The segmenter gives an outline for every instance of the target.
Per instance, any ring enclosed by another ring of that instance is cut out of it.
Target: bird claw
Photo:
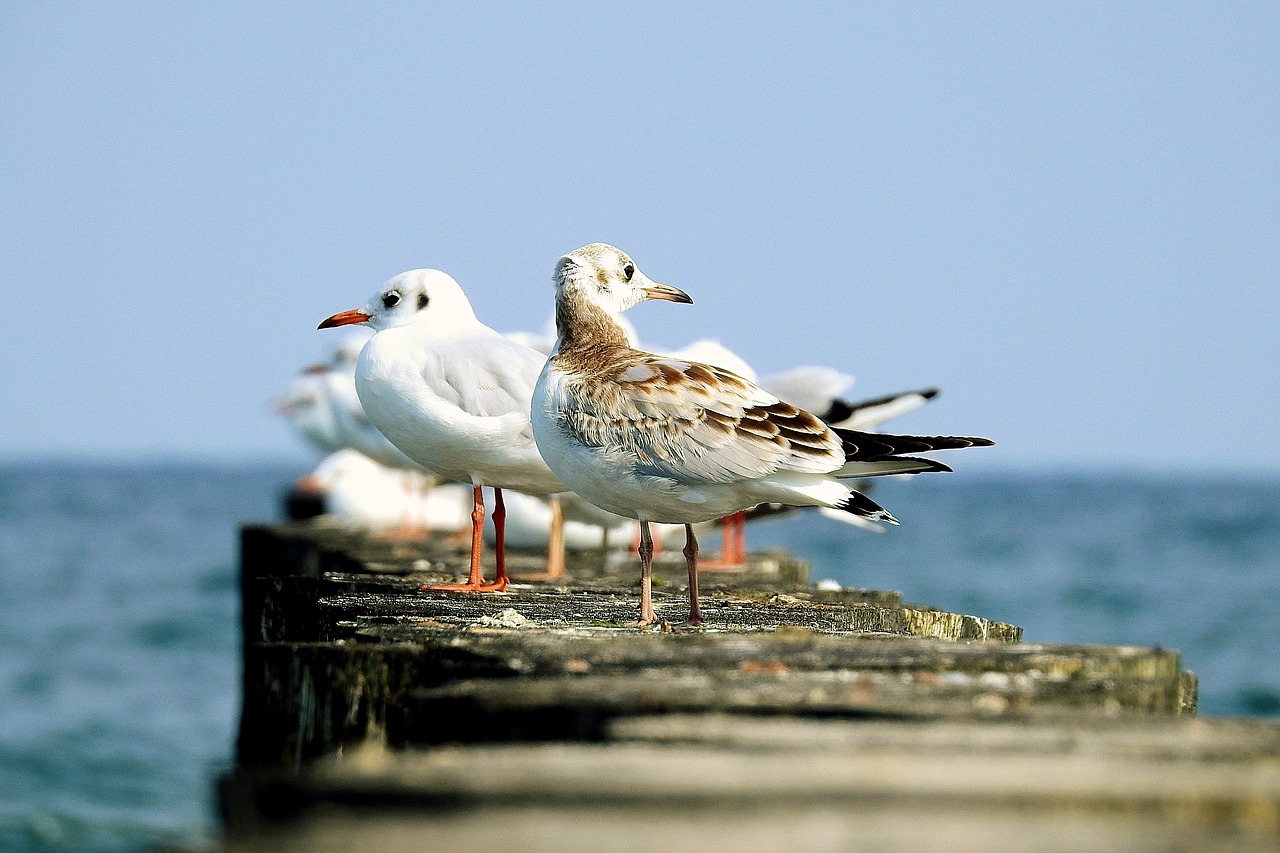
[[[477,584],[467,583],[437,584],[423,584],[419,590],[485,593],[503,592],[507,590],[508,582],[504,580],[492,583],[481,583]]]

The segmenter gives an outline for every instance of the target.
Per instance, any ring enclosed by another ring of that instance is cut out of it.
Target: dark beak
[[[693,299],[683,291],[665,284],[654,283],[642,289],[647,299],[655,299],[687,304],[693,304]]]

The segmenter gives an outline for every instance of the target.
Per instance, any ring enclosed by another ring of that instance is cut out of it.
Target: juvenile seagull
[[[445,478],[473,484],[472,549],[468,582],[434,587],[477,592],[500,591],[506,589],[503,488],[546,497],[569,490],[542,461],[530,430],[529,408],[532,390],[545,356],[501,335],[478,320],[458,282],[440,270],[416,269],[391,278],[362,308],[333,315],[322,322],[319,328],[365,323],[376,332],[364,346],[356,363],[356,389],[367,416],[409,458]],[[495,497],[494,519],[498,574],[493,584],[484,584],[480,566],[483,543],[483,485],[492,486]],[[562,570],[563,545],[553,538],[549,552],[548,576]]]
[[[715,339],[701,338],[675,350],[654,346],[651,352],[680,361],[714,365],[762,387],[767,392],[817,416],[829,426],[864,431],[872,430],[886,420],[911,412],[937,395],[937,389],[914,390],[853,403],[842,396],[855,382],[853,376],[828,366],[803,365],[762,377],[739,355]],[[720,561],[714,562],[700,561],[700,569],[741,567],[747,560],[745,539],[746,511],[740,511],[722,519],[723,544]],[[507,335],[549,356],[554,348],[556,339],[554,310],[546,333],[514,332]],[[878,523],[836,510],[823,511],[852,525],[879,531],[884,530]],[[617,316],[618,321],[633,348],[639,348],[637,333],[624,316]]]
[[[649,280],[626,254],[607,244],[593,243],[561,257],[555,268],[557,345],[542,371],[533,395],[532,424],[538,447],[551,470],[575,492],[605,510],[640,520],[642,577],[640,625],[656,621],[651,594],[652,544],[649,522],[685,524],[691,624],[701,624],[697,582],[697,544],[690,524],[720,518],[761,503],[838,508],[865,518],[897,523],[888,511],[840,481],[845,478],[951,470],[940,462],[904,454],[993,444],[986,438],[895,436],[830,428],[814,415],[778,399],[752,383],[722,368],[650,354],[631,348],[617,318],[622,312],[648,298],[691,304],[686,292]]]

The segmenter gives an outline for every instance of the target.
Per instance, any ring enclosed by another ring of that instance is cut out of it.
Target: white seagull
[[[914,410],[938,394],[935,388],[915,390],[854,402],[850,401],[843,396],[854,383],[854,376],[827,366],[803,365],[760,377],[750,365],[733,351],[714,339],[699,339],[677,350],[663,350],[659,353],[683,361],[698,362],[723,368],[761,387],[771,394],[817,416],[830,426],[848,429],[865,430]]]
[[[405,455],[443,477],[473,484],[471,563],[467,583],[434,587],[479,592],[501,591],[506,588],[503,488],[546,497],[569,490],[544,464],[534,443],[529,420],[531,393],[546,356],[505,337],[479,321],[457,281],[440,270],[417,269],[393,277],[360,309],[342,312],[325,319],[318,328],[364,323],[376,331],[360,352],[355,372],[357,393],[370,420]],[[497,574],[494,584],[485,584],[479,567],[483,546],[483,484],[493,487]],[[550,555],[563,554],[562,544],[553,540]],[[563,567],[549,564],[549,576]]]
[[[329,363],[312,365],[303,369],[291,385],[290,389],[277,403],[277,410],[288,418],[302,437],[327,455],[349,448],[360,452],[387,468],[431,474],[396,448],[368,419],[358,398],[355,383],[355,366],[359,353],[369,336],[352,336],[341,340]]]
[[[830,507],[873,519],[897,523],[889,512],[841,481],[845,478],[951,470],[940,462],[903,454],[993,444],[986,438],[893,436],[830,428],[814,415],[785,402],[732,372],[709,365],[654,355],[631,348],[615,318],[645,298],[692,303],[684,291],[648,279],[626,254],[608,244],[593,243],[560,258],[555,269],[557,346],[541,372],[533,397],[532,426],[539,450],[553,472],[575,492],[603,509],[640,520],[642,577],[640,625],[653,623],[650,522],[685,524],[690,601],[689,624],[701,624],[697,585],[697,547],[691,524],[723,517],[761,503]]]
[[[328,387],[337,426],[348,446],[357,450],[386,467],[427,474],[435,478],[435,474],[413,460],[396,447],[369,419],[358,396],[355,375],[359,354],[368,340],[367,336],[347,336],[336,349],[332,361],[333,369],[328,380]]]

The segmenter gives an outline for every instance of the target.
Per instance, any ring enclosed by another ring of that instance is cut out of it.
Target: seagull
[[[543,368],[533,395],[531,418],[537,446],[550,469],[575,492],[605,510],[640,520],[641,597],[639,625],[656,622],[651,593],[652,553],[651,522],[685,524],[690,603],[689,625],[702,624],[697,585],[697,543],[691,526],[764,503],[837,508],[859,516],[894,524],[898,522],[887,510],[841,481],[848,478],[951,470],[939,461],[910,455],[926,451],[992,445],[988,438],[883,435],[828,427],[816,415],[787,403],[729,370],[634,350],[615,318],[646,298],[692,304],[685,291],[648,279],[625,253],[609,244],[593,243],[561,257],[555,266],[557,345]]]
[[[739,355],[716,339],[701,338],[677,349],[654,346],[651,351],[659,355],[723,368],[761,387],[778,398],[813,413],[830,426],[864,431],[919,408],[938,394],[936,387],[909,391],[856,402],[849,401],[843,396],[854,383],[854,377],[830,366],[802,365],[762,377]],[[740,511],[722,519],[722,551],[719,561],[700,561],[700,569],[731,569],[743,566],[748,561],[745,541],[746,511]],[[556,345],[554,311],[545,332],[511,331],[508,336],[549,356]],[[874,521],[839,511],[824,508],[819,511],[834,519],[875,532],[882,532],[884,528]],[[637,332],[624,316],[617,316],[616,320],[625,333],[629,346],[640,349]],[[775,504],[773,512],[794,509]],[[770,513],[756,512],[750,517],[760,517]]]
[[[505,566],[505,508],[502,489],[511,489],[533,495],[552,496],[569,490],[545,465],[533,440],[529,415],[532,390],[546,356],[503,336],[478,320],[460,285],[450,275],[435,269],[414,269],[387,281],[363,308],[341,312],[321,321],[319,329],[364,323],[376,331],[359,353],[355,373],[356,390],[369,420],[407,457],[445,478],[473,485],[472,544],[468,581],[433,588],[480,592],[504,591],[509,581]],[[483,548],[484,484],[493,488],[497,571],[495,583],[485,584],[479,567]],[[549,553],[548,577],[563,571],[563,545],[554,538]]]
[[[327,455],[346,449],[355,449],[384,467],[435,476],[395,447],[369,420],[360,403],[355,386],[355,366],[358,355],[368,337],[351,335],[340,341],[329,362],[310,365],[299,373],[284,396],[277,401],[277,410],[288,418],[304,439]]]
[[[357,450],[386,467],[436,476],[434,473],[406,455],[387,438],[368,417],[359,398],[355,378],[358,357],[369,337],[352,335],[341,340],[332,357],[333,369],[328,376],[328,391],[334,412],[333,416],[341,437],[347,446]]]

